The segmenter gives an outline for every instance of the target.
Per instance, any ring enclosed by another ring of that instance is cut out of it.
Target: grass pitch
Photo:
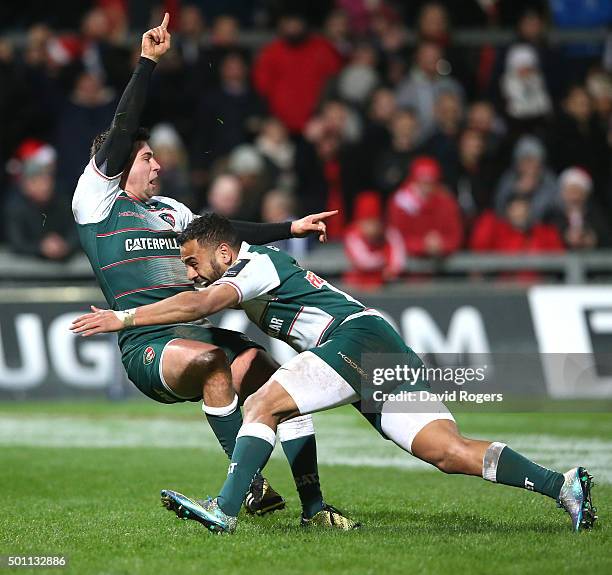
[[[299,505],[290,474],[278,446],[265,474],[288,501],[287,509],[265,518],[242,517],[235,536],[213,536],[196,522],[180,521],[159,505],[159,489],[172,488],[193,496],[216,495],[228,465],[196,405],[164,406],[137,401],[121,403],[0,404],[0,477],[4,502],[0,520],[0,555],[66,555],[67,568],[35,569],[36,573],[50,572],[131,574],[216,573],[374,573],[378,574],[402,573],[612,573],[612,530],[609,519],[612,509],[612,414],[462,414],[457,419],[465,434],[506,442],[543,464],[564,470],[577,464],[586,465],[595,475],[594,501],[601,517],[594,530],[576,535],[571,532],[569,517],[543,496],[466,477],[444,475],[420,463],[383,440],[349,408],[316,416],[322,484],[328,501],[364,523],[360,531],[347,533],[306,531],[298,527]]]

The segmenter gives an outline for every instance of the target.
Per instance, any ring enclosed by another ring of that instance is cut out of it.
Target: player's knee
[[[244,419],[250,421],[262,419],[267,420],[274,420],[279,422],[283,414],[283,406],[278,395],[278,391],[272,383],[274,383],[270,381],[247,399],[246,400],[243,407],[244,413]]]
[[[205,385],[209,387],[218,386],[224,387],[231,384],[231,374],[228,360],[224,351],[218,348],[204,351],[197,355],[191,366],[199,373],[201,377],[204,377]],[[217,374],[226,374],[228,377],[211,377]]]
[[[262,388],[247,398],[244,403],[243,408],[243,415],[245,420],[254,420],[266,414],[266,399],[264,389]]]
[[[229,363],[225,352],[219,348],[215,348],[202,352],[197,356],[196,361],[199,367],[204,370],[209,372],[213,372],[221,370],[229,370]]]
[[[458,473],[462,473],[465,466],[466,459],[469,455],[468,440],[460,436],[458,436],[448,441],[446,441],[437,454],[436,460],[432,462],[437,468],[445,473],[451,474]]]

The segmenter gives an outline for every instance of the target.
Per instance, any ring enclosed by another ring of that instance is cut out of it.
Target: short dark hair
[[[177,240],[180,245],[192,240],[196,240],[201,246],[210,245],[216,247],[222,243],[226,243],[232,247],[237,248],[240,243],[238,234],[228,219],[215,213],[211,212],[195,218],[190,222],[183,232],[179,234]]]
[[[109,129],[99,134],[93,139],[92,144],[90,150],[90,159],[96,155],[108,138],[111,131],[111,127]],[[147,142],[150,138],[150,133],[148,129],[144,127],[139,127],[136,132],[132,138],[132,143],[141,142]]]

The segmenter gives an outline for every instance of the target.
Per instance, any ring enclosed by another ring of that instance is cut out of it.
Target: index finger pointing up
[[[167,27],[169,23],[169,13],[167,12],[165,12],[163,20],[161,24],[161,27],[165,29],[167,29]]]

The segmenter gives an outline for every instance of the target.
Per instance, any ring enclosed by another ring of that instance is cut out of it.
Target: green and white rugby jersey
[[[369,310],[360,302],[310,271],[303,269],[292,257],[273,246],[252,246],[243,241],[236,261],[214,285],[225,284],[231,285],[238,294],[241,308],[245,310],[250,320],[269,336],[282,340],[299,352],[313,348],[323,343],[344,320],[357,314],[379,315],[373,310]]]
[[[173,199],[157,196],[145,203],[130,196],[119,187],[121,174],[110,178],[99,172],[92,158],[79,179],[73,198],[72,207],[82,246],[88,258],[110,308],[116,310],[123,310],[152,303],[193,288],[193,283],[188,280],[176,237],[195,216],[187,207]],[[120,344],[140,331],[136,328],[131,335],[128,330],[120,335]]]

